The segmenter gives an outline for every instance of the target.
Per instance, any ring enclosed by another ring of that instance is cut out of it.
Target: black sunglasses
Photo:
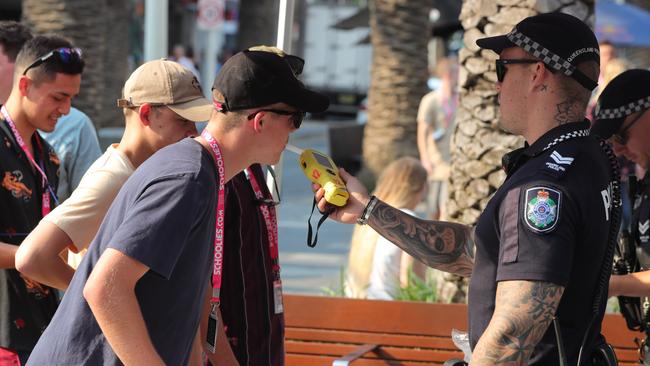
[[[498,82],[503,82],[505,75],[507,71],[506,65],[511,64],[532,64],[536,63],[541,62],[540,60],[530,59],[496,59],[496,70],[497,78]]]
[[[616,133],[612,135],[611,139],[615,142],[621,145],[625,145],[626,144],[629,137],[628,132],[633,125],[639,120],[641,119],[641,118],[647,110],[648,109],[646,109],[642,111],[626,126]]]
[[[71,48],[65,47],[53,50],[41,57],[36,60],[31,64],[24,70],[23,75],[25,75],[31,69],[39,66],[50,59],[54,56],[58,58],[60,62],[67,64],[73,62],[77,62],[81,59],[82,53],[81,49],[77,48]]]
[[[254,118],[257,113],[262,112],[268,112],[280,115],[291,116],[290,119],[296,129],[300,127],[303,120],[306,114],[305,112],[299,111],[290,111],[274,109],[260,109],[247,116],[247,119],[250,120]]]

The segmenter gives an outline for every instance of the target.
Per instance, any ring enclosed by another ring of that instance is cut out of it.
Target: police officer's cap
[[[591,134],[600,136],[601,138],[606,139],[619,131],[625,118],[634,113],[650,108],[650,71],[642,69],[631,69],[622,73],[609,82],[601,94],[594,111],[595,122],[591,130]]]
[[[592,90],[597,86],[597,82],[589,78],[575,67],[583,62],[591,60],[600,63],[599,49],[598,42],[594,33],[586,24],[576,17],[563,13],[545,13],[526,18],[517,24],[508,34],[478,39],[476,43],[479,47],[492,50],[498,53],[507,48],[516,47],[521,48],[544,63],[548,68],[559,71],[574,79],[587,89]]]

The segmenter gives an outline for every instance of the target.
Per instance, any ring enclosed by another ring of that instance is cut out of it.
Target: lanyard
[[[216,221],[214,247],[212,285],[213,289],[210,301],[213,306],[218,306],[220,301],[220,292],[222,277],[224,242],[225,199],[225,170],[222,153],[217,142],[207,130],[204,130],[201,135],[209,144],[215,156],[215,164],[219,175],[218,200],[216,211]]]
[[[274,206],[271,206],[261,202],[259,206],[260,211],[264,219],[266,226],[270,257],[275,280],[279,279],[280,268],[278,259],[279,255],[276,211]],[[262,200],[265,198],[260,188],[260,186],[253,172],[250,168],[246,168],[246,174],[250,182],[255,195],[258,200]]]
[[[44,166],[37,164],[31,152],[27,147],[22,137],[18,131],[5,106],[3,105],[0,110],[11,130],[19,146],[25,154],[31,165],[39,172],[41,176],[43,192],[42,197],[42,217],[46,216],[51,211],[50,194],[58,206],[58,201],[54,192],[53,191],[46,174],[44,171]]]

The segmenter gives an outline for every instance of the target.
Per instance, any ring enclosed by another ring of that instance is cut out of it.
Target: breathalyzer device
[[[325,191],[325,198],[327,202],[336,206],[344,206],[349,198],[349,194],[344,183],[339,174],[339,171],[331,158],[325,154],[312,149],[306,149],[302,150],[291,145],[287,145],[287,149],[300,154],[299,161],[300,167],[307,178],[311,181],[320,185]]]

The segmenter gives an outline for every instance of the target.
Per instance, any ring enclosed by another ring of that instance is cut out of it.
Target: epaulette
[[[567,143],[554,146],[543,153],[540,157],[544,161],[540,168],[542,173],[552,176],[558,179],[563,178],[571,167],[573,166],[580,153],[580,150],[577,144]]]

